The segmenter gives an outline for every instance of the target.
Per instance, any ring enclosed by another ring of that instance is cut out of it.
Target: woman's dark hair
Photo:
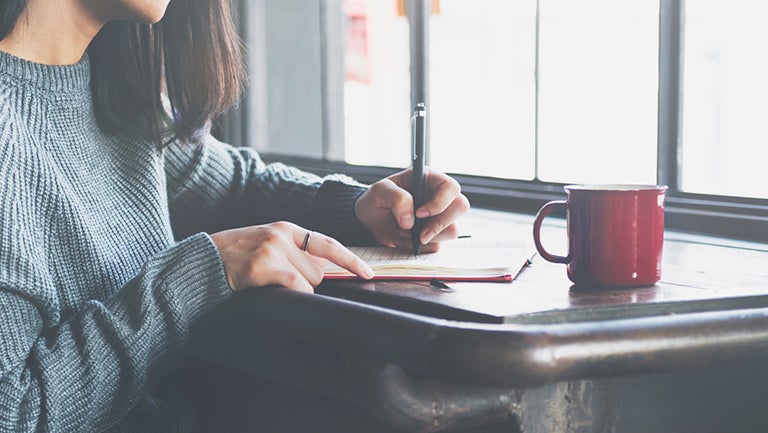
[[[140,133],[162,145],[174,139],[185,141],[193,140],[200,131],[204,131],[212,120],[237,102],[245,79],[240,42],[235,29],[228,0],[174,0],[169,3],[165,16],[159,23],[150,25],[116,21],[107,23],[88,47],[91,71],[91,85],[97,118],[101,127],[107,132]],[[3,0],[0,4],[0,40],[10,33],[29,0]],[[163,101],[162,94],[168,97]]]

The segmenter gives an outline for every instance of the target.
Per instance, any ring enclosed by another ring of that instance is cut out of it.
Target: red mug
[[[608,287],[635,287],[652,285],[660,280],[664,226],[664,200],[667,186],[657,185],[569,185],[564,187],[568,200],[549,202],[540,209],[534,221],[533,232],[535,246],[542,258],[550,262],[567,264],[567,277],[577,285]],[[543,219],[552,212],[559,209],[565,209],[567,217],[568,256],[551,255],[541,244],[540,232]]]

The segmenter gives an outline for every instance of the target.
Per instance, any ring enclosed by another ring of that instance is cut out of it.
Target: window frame
[[[684,20],[684,0],[660,0],[660,6],[657,182],[668,186],[665,213],[665,227],[671,230],[760,242],[768,242],[768,200],[690,193],[680,191],[680,172],[679,168],[682,114],[682,64]],[[321,22],[318,48],[321,58],[322,107],[323,133],[318,143],[307,143],[322,149],[320,158],[279,154],[260,143],[266,133],[252,130],[267,125],[266,119],[253,117],[259,109],[264,110],[269,104],[259,90],[264,88],[264,78],[265,50],[249,50],[249,64],[251,74],[260,74],[254,81],[262,86],[252,86],[239,110],[226,116],[241,119],[222,123],[224,132],[234,124],[236,132],[231,143],[256,147],[267,162],[280,161],[320,175],[344,173],[362,182],[371,183],[399,171],[393,168],[351,165],[336,160],[339,154],[339,131],[343,131],[343,115],[339,117],[340,103],[333,96],[343,89],[343,76],[337,71],[344,54],[337,49],[342,43],[343,33],[338,30],[338,15],[341,11],[341,0],[317,0],[321,12],[317,18]],[[534,215],[547,201],[564,199],[563,183],[503,179],[457,174],[451,174],[462,184],[462,190],[474,207]],[[265,21],[263,4],[271,0],[240,0],[238,11],[246,45],[262,40],[263,35],[249,25]],[[411,90],[412,100],[428,97],[427,51],[420,60],[415,60],[416,69],[412,74],[412,85],[423,87]],[[409,7],[429,8],[432,0],[407,0]],[[419,26],[419,20],[410,19],[411,26]],[[413,59],[415,45],[412,41],[411,54]],[[416,16],[429,17],[428,12]],[[426,25],[417,31],[426,32]],[[420,43],[418,36],[414,43]]]

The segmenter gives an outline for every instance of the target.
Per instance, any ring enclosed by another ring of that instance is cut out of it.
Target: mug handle
[[[535,218],[533,226],[533,235],[535,246],[542,258],[550,262],[567,264],[570,260],[570,257],[555,255],[546,251],[541,243],[540,234],[541,225],[544,218],[552,212],[558,209],[567,209],[567,201],[552,201],[545,204],[538,212]]]

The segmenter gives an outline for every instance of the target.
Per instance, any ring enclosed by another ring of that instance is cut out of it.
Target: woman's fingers
[[[410,193],[389,179],[385,179],[371,186],[376,200],[372,209],[388,209],[391,213],[399,227],[403,229],[408,230],[414,225],[414,218],[413,199]]]
[[[228,281],[233,290],[237,290],[248,287],[258,287],[271,284],[278,284],[289,288],[310,293],[323,279],[323,265],[329,260],[365,279],[371,278],[373,274],[369,267],[349,250],[334,239],[317,232],[311,232],[294,224],[286,222],[277,222],[271,224],[241,228],[214,233],[211,237],[218,249],[225,267]]]
[[[416,211],[416,216],[420,218],[424,218],[441,214],[445,212],[454,202],[458,197],[462,197],[459,183],[454,179],[441,172],[428,171],[426,178],[426,188],[431,192],[431,196]]]
[[[470,206],[467,198],[463,195],[459,194],[443,212],[425,220],[420,236],[421,244],[427,244],[434,241],[442,241],[455,239],[458,235],[458,231],[455,224],[458,219],[467,212]]]
[[[427,243],[423,244],[420,250],[421,253],[431,253],[439,250],[439,244],[446,241],[455,240],[459,234],[459,230],[455,224],[451,224],[436,235],[429,241]],[[408,251],[412,250],[412,244],[410,235],[410,231],[401,230],[398,234],[392,241],[391,246],[395,247],[399,249]]]
[[[364,279],[369,279],[373,277],[373,272],[365,262],[336,240],[319,232],[307,232],[311,235],[307,238],[306,231],[294,240],[302,239],[300,243],[296,244],[304,247],[304,240],[307,239],[306,247],[306,251],[299,251],[309,255],[330,261]],[[320,269],[319,279],[315,285],[319,284],[323,278],[322,269]],[[309,257],[304,257],[305,260],[309,260]]]
[[[297,269],[292,265],[288,263],[289,261],[285,259],[285,266],[280,266],[274,270],[269,284],[275,284],[283,286],[290,289],[300,291],[306,293],[314,293],[314,287],[318,284],[312,284],[302,272]]]
[[[411,230],[415,222],[412,196],[409,191],[412,175],[412,169],[406,169],[375,183],[359,197],[355,205],[355,213],[359,220],[374,236],[382,245],[401,249],[410,242],[410,233],[404,236],[401,232]],[[462,193],[458,182],[444,173],[434,171],[427,167],[426,172],[425,194],[428,199],[415,211],[416,217],[425,220],[419,235],[422,245],[454,239],[458,234],[454,224],[469,208],[469,201]]]
[[[412,252],[413,246],[410,237],[398,237],[392,240],[391,246],[395,248],[403,251]],[[438,251],[440,247],[440,243],[429,243],[431,244],[422,245],[420,249],[420,254],[424,254],[433,253]]]

